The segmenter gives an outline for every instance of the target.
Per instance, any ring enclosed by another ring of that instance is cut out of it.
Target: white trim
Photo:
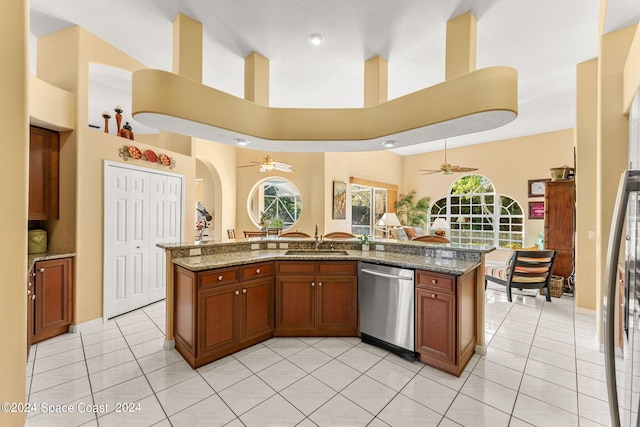
[[[596,316],[597,312],[596,310],[589,309],[576,306],[574,311],[578,314],[591,315]]]
[[[487,347],[484,345],[475,345],[475,353],[480,355],[483,356],[487,354]]]
[[[175,340],[168,340],[165,338],[163,347],[164,347],[165,350],[171,350],[175,348]]]

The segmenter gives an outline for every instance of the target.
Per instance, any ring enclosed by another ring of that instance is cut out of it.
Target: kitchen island
[[[416,270],[416,313],[423,322],[428,320],[432,327],[416,329],[416,350],[422,361],[458,376],[473,352],[484,354],[484,255],[494,248],[451,244],[430,244],[389,240],[375,240],[370,251],[362,251],[356,240],[316,242],[312,239],[267,238],[258,240],[240,240],[224,243],[158,245],[167,251],[167,347],[175,346],[193,368],[275,336],[358,336],[357,267],[359,261]]]

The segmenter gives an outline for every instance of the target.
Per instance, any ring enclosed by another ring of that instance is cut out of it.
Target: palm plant
[[[416,190],[412,190],[406,194],[400,194],[398,199],[395,205],[400,222],[404,225],[409,226],[420,226],[425,227],[428,221],[428,216],[430,197],[426,196],[423,197],[414,202],[414,198],[416,194]]]

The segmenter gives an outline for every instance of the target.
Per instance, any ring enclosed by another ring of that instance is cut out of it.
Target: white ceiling
[[[204,33],[203,50],[203,83],[243,98],[244,76],[244,57],[254,50],[270,59],[270,105],[276,107],[361,107],[363,103],[363,62],[378,53],[389,61],[389,99],[444,81],[445,22],[470,9],[478,19],[477,68],[505,64],[519,71],[519,117],[501,128],[449,139],[448,145],[452,147],[486,142],[573,127],[575,120],[575,64],[597,57],[599,0],[325,0],[321,1],[303,0],[163,0],[109,0],[31,0],[32,70],[35,74],[35,54],[37,37],[77,24],[152,68],[171,70],[173,20],[179,11],[203,23]],[[128,76],[110,72],[108,67],[94,66],[92,70],[90,117],[97,117],[91,123],[102,126],[101,111],[131,104]],[[609,0],[605,26],[607,32],[638,22],[640,18],[640,0]],[[406,155],[442,149],[442,140],[394,149],[397,154]],[[313,33],[323,34],[326,43],[319,47],[311,46],[306,39]],[[134,132],[154,131],[134,122]],[[125,120],[131,120],[125,108]]]

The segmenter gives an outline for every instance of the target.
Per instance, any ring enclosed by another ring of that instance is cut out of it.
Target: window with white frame
[[[431,224],[436,218],[444,218],[450,225],[450,240],[455,243],[491,246],[510,248],[521,248],[524,240],[524,217],[522,208],[516,200],[506,195],[497,194],[493,185],[489,179],[480,175],[468,175],[458,179],[453,183],[447,196],[435,201],[432,205],[430,212],[430,220]]]

